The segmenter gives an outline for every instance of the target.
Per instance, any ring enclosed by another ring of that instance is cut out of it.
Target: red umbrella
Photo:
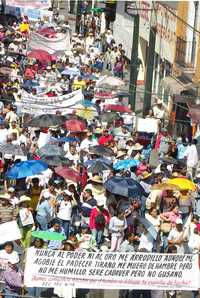
[[[67,120],[65,123],[65,128],[69,131],[80,132],[86,130],[86,126],[84,122],[79,120],[73,119],[69,119],[71,120]]]
[[[105,105],[104,108],[105,111],[114,111],[122,113],[131,113],[132,111],[126,106],[121,105],[117,105],[107,104],[109,105]]]
[[[82,182],[82,178],[79,173],[79,172],[76,171],[72,169],[66,167],[60,166],[61,167],[56,167],[55,169],[55,173],[60,176],[64,178],[65,179],[67,179],[76,183],[78,183]]]
[[[41,62],[45,62],[47,63],[55,60],[55,57],[47,52],[43,50],[35,49],[37,50],[34,50],[30,52],[29,51],[28,58],[33,58]]]

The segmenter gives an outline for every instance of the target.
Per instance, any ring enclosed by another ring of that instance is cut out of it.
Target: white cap
[[[176,224],[183,224],[182,219],[178,218],[176,220]]]
[[[70,196],[74,195],[68,190],[64,190],[63,193],[69,196]]]
[[[50,198],[50,194],[46,191],[45,193],[44,191],[43,198],[47,199]]]

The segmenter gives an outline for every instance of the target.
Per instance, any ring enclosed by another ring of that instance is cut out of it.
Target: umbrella
[[[28,126],[37,127],[49,127],[59,125],[59,126],[63,124],[66,120],[66,117],[64,116],[48,114],[42,114],[44,115],[39,115],[33,118],[28,124]]]
[[[63,71],[62,72],[61,74],[63,75],[74,76],[79,76],[80,75],[80,71],[77,69],[67,69]]]
[[[64,156],[65,154],[64,150],[60,147],[55,144],[51,144],[47,143],[47,144],[39,149],[39,155],[42,156]]]
[[[51,36],[51,39],[53,36],[53,38],[55,37],[56,39],[56,31],[53,29],[55,28],[49,27],[45,28],[43,28],[39,30],[38,31],[39,34],[44,36],[47,37]]]
[[[157,238],[157,234],[158,234],[155,228],[152,224],[150,224],[152,223],[145,218],[140,216],[136,217],[138,218],[140,222],[146,229],[153,238],[155,241]]]
[[[79,173],[73,169],[72,169],[65,167],[58,167],[56,168],[55,169],[55,173],[57,174],[65,179],[71,180],[72,181],[76,183],[78,183],[82,181],[81,177]]]
[[[178,160],[174,159],[176,158],[168,157],[164,157],[160,159],[162,160],[162,161],[168,164],[173,164],[178,165],[179,164]]]
[[[23,156],[25,155],[22,149],[19,145],[7,144],[3,145],[2,143],[0,146],[0,152],[4,154],[9,154]]]
[[[101,121],[104,122],[111,122],[119,118],[119,115],[115,112],[107,112],[103,114],[100,116]]]
[[[189,190],[194,191],[196,190],[196,186],[191,180],[184,178],[175,178],[173,179],[169,179],[168,178],[167,183],[172,184],[180,188],[180,190]]]
[[[20,162],[13,166],[9,169],[6,175],[7,178],[12,179],[19,179],[40,174],[40,173],[48,168],[48,165],[44,162],[40,160],[27,160],[29,161],[24,161]]]
[[[177,186],[169,183],[158,183],[160,184],[155,184],[151,186],[151,190],[169,190],[176,191],[181,189]]]
[[[104,158],[98,158],[96,159],[88,160],[84,163],[84,167],[85,165],[87,167],[92,165],[98,161],[99,161],[109,166],[113,165],[112,164],[112,161],[108,159]]]
[[[67,238],[66,237],[66,236],[60,233],[47,231],[33,231],[32,234],[33,237],[38,238],[45,240],[49,240],[50,242],[50,240],[61,241]]]
[[[97,88],[101,87],[108,86],[115,88],[116,87],[120,87],[125,85],[125,81],[124,83],[121,79],[115,77],[109,76],[107,76],[97,81],[96,86]]]
[[[83,79],[88,80],[90,80],[94,81],[98,80],[98,77],[92,74],[83,74],[82,78],[83,76]]]
[[[88,107],[83,106],[85,105],[81,105],[77,107],[76,114],[77,115],[82,118],[90,121],[94,119],[94,118],[98,116],[97,110],[93,107],[92,106]]]
[[[67,158],[62,157],[64,156],[44,156],[43,155],[42,160],[45,162],[50,166],[58,167],[59,166],[72,166],[73,162],[74,161],[72,161]]]
[[[79,142],[79,139],[75,137],[63,137],[58,139],[57,139],[54,141],[61,142],[69,142],[67,143]]]
[[[53,61],[55,61],[55,57],[47,52],[43,50],[37,49],[34,50],[30,52],[29,51],[28,58],[33,58],[41,62],[43,62],[47,63]]]
[[[101,145],[97,145],[89,148],[89,152],[97,155],[104,156],[114,156],[114,154],[113,150],[107,147]]]
[[[88,169],[88,172],[94,173],[98,173],[101,172],[101,173],[106,170],[110,170],[111,168],[111,167],[102,162],[98,160],[92,164]]]
[[[111,193],[125,197],[140,197],[146,194],[145,193],[145,192],[141,185],[135,180],[125,177],[114,176],[114,177],[109,178],[104,184],[105,188]]]
[[[121,105],[107,104],[109,105],[105,105],[104,108],[105,111],[114,111],[122,113],[132,113],[131,109],[126,106]]]
[[[131,167],[138,166],[140,162],[140,161],[133,159],[128,159],[126,160],[121,160],[116,162],[113,167],[116,170],[129,169]]]
[[[86,130],[86,126],[84,122],[79,120],[73,119],[65,121],[65,128],[69,131],[80,132]]]

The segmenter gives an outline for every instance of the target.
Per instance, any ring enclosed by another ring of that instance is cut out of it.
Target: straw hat
[[[150,177],[151,175],[152,177],[152,173],[150,173],[146,171],[144,171],[140,176],[142,180],[144,180]]]
[[[99,127],[95,129],[94,133],[97,134],[101,134],[103,131],[103,129]]]
[[[101,184],[103,183],[103,180],[101,176],[96,175],[92,177],[91,176],[90,181],[95,182]]]
[[[118,152],[118,153],[116,157],[117,159],[126,155],[126,152],[121,150],[119,151]]]
[[[31,198],[25,195],[22,195],[19,199],[18,205],[24,202],[28,202],[31,201]]]
[[[0,199],[10,200],[10,195],[7,193],[2,193],[4,194],[0,194]]]
[[[63,195],[66,195],[72,197],[74,195],[68,190],[64,190],[63,193]]]
[[[137,151],[139,151],[143,149],[143,145],[139,144],[141,143],[136,143],[132,148],[132,150]]]

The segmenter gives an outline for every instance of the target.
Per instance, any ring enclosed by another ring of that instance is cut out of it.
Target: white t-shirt
[[[187,147],[185,151],[184,156],[185,157],[187,158],[187,167],[196,167],[198,162],[198,154],[196,146],[193,143],[192,145]]]
[[[148,213],[146,213],[145,216],[146,219],[154,226],[157,231],[159,230],[160,222],[161,222],[160,217],[159,215],[157,218],[155,218]]]
[[[72,210],[72,206],[71,202],[62,200],[60,204],[59,211],[57,215],[57,217],[63,220],[69,220],[69,221],[71,220]]]
[[[148,252],[152,252],[153,246],[153,238],[149,233],[145,234],[143,233],[140,238],[140,242],[139,244],[138,251],[142,249],[146,249]]]
[[[0,250],[0,259],[3,259],[5,261],[9,262],[9,261],[18,259],[19,257],[17,252],[13,250],[10,254],[8,253],[3,249],[4,250]]]
[[[175,228],[173,228],[170,232],[168,236],[168,240],[171,241],[176,241],[174,242],[181,240],[182,240],[183,235],[183,231],[180,231],[180,232]],[[179,244],[181,245],[175,245],[177,248],[177,253],[184,254],[184,244]]]
[[[200,235],[196,234],[195,235],[194,233],[190,235],[188,245],[189,248],[191,253],[198,253],[200,249]]]
[[[8,129],[4,128],[5,129],[0,129],[0,143],[6,143],[7,139],[9,132],[8,134]]]

